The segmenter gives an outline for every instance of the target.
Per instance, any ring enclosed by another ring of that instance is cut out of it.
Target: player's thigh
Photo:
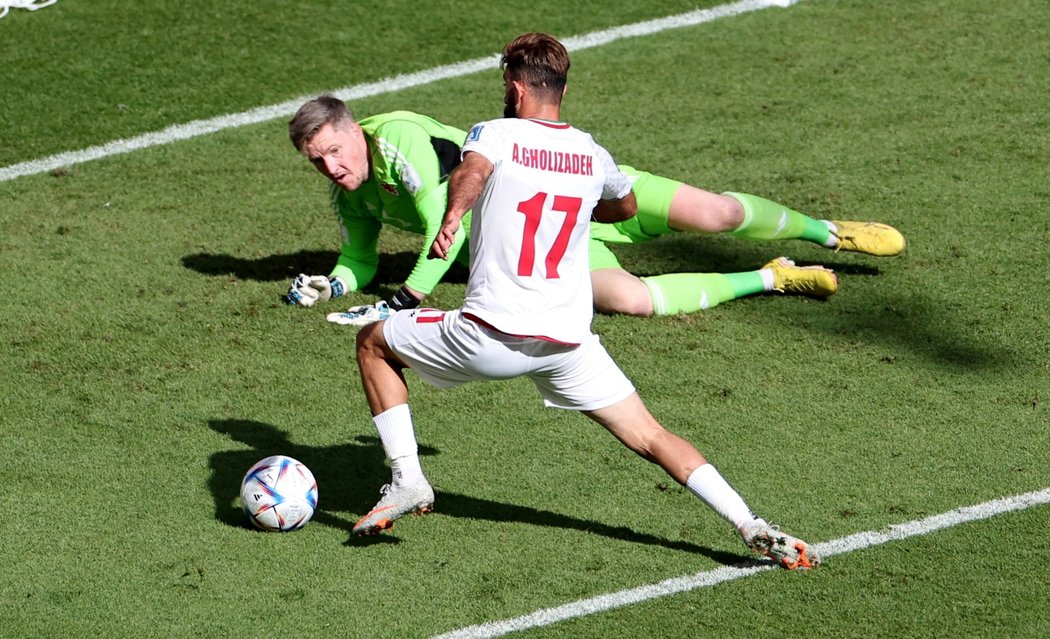
[[[599,312],[609,314],[619,313],[640,316],[648,316],[653,314],[653,301],[648,287],[642,279],[620,268],[605,268],[591,271],[592,290],[595,309]]]
[[[528,375],[543,396],[545,404],[552,407],[584,411],[597,410],[617,403],[634,393],[634,386],[601,344],[597,335],[590,335],[585,342],[575,348],[567,349],[551,346],[551,353],[538,362],[538,367]]]
[[[680,184],[674,194],[669,206],[667,221],[668,226],[676,231],[707,233],[721,233],[735,230],[743,223],[744,211],[739,201],[727,195],[709,192],[689,185]]]
[[[384,327],[384,336],[391,351],[430,385],[447,388],[468,382],[511,378],[522,375],[529,370],[530,363],[527,357],[510,349],[489,330],[463,317],[458,310],[447,312],[434,309],[419,309],[399,312],[389,319]]]
[[[434,309],[416,309],[396,313],[383,323],[383,336],[390,351],[428,383],[439,388],[452,387],[474,380],[464,365],[462,353],[471,349],[460,345],[458,336],[449,330],[446,320],[447,312]]]

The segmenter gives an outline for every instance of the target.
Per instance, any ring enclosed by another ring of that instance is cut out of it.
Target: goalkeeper
[[[328,314],[328,320],[340,324],[363,325],[389,317],[395,311],[418,307],[455,261],[468,265],[468,250],[464,245],[469,216],[449,250],[449,260],[427,260],[427,252],[437,234],[445,210],[448,174],[460,162],[459,149],[467,133],[420,114],[402,111],[372,116],[356,122],[344,102],[331,96],[322,96],[304,103],[289,123],[290,140],[330,181],[331,201],[343,238],[339,258],[329,275],[298,275],[285,298],[289,303],[308,306],[359,290],[371,282],[378,269],[378,238],[384,223],[422,236],[419,255],[404,284],[389,299]],[[623,269],[606,243],[637,243],[676,232],[727,233],[753,240],[804,239],[832,249],[891,256],[902,252],[905,242],[900,232],[883,224],[816,220],[760,197],[738,193],[714,194],[682,183],[625,167],[620,167],[635,179],[633,189],[638,202],[638,216],[620,224],[592,224],[589,255],[595,308],[601,312],[644,316],[696,312],[733,299],[769,291],[827,297],[838,289],[835,273],[821,266],[799,267],[783,256],[754,271],[735,273],[678,273],[639,278]]]

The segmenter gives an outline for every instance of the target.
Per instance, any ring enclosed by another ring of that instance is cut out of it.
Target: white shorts
[[[547,406],[582,411],[595,410],[612,405],[630,396],[636,389],[593,334],[579,346],[561,344],[534,338],[507,335],[462,316],[459,310],[416,309],[396,313],[384,323],[383,334],[391,350],[427,383],[440,388],[449,388],[473,381],[496,380],[526,376],[536,385]]]

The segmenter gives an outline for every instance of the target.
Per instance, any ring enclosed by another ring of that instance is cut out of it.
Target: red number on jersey
[[[554,196],[551,210],[566,213],[561,228],[544,261],[547,279],[559,279],[558,266],[564,255],[582,203],[582,198],[563,196]],[[528,199],[519,203],[517,210],[525,215],[525,222],[523,230],[522,244],[517,273],[521,276],[532,276],[535,255],[535,239],[548,195],[549,194],[541,192]]]

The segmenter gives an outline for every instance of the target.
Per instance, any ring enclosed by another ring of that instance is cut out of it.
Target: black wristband
[[[402,286],[392,297],[387,305],[393,310],[398,311],[417,308],[422,301],[409,292],[406,287]]]

